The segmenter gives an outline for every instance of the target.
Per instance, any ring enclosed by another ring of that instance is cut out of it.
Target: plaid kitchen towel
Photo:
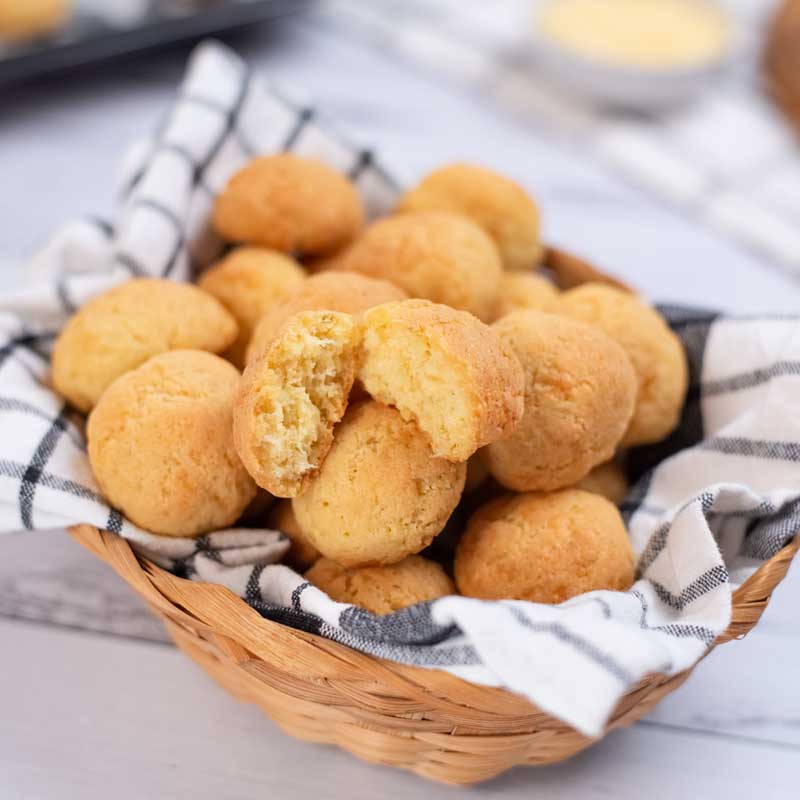
[[[135,527],[105,503],[92,476],[85,450],[83,422],[48,386],[48,350],[63,319],[89,297],[136,274],[185,280],[219,254],[222,244],[209,233],[208,218],[214,196],[238,167],[257,154],[286,150],[322,159],[353,177],[373,215],[390,208],[398,190],[369,154],[328,131],[313,110],[290,103],[249,74],[237,57],[218,43],[205,43],[196,50],[175,103],[153,140],[128,152],[119,211],[113,221],[89,220],[67,224],[32,262],[37,284],[0,300],[0,530],[41,529],[86,522],[122,535],[141,553],[181,576],[225,584],[265,616],[384,658],[447,671],[475,682],[508,687],[588,735],[598,735],[620,696],[648,672],[678,673],[695,663],[730,622],[732,588],[792,539],[800,518],[800,322],[786,318],[724,318],[711,313],[675,308],[663,309],[687,349],[691,368],[691,389],[680,428],[666,444],[635,453],[631,466],[641,475],[622,506],[639,561],[637,582],[629,592],[592,592],[557,606],[448,597],[382,616],[333,601],[278,561],[288,547],[280,532],[246,529],[215,532],[194,540],[154,536]]]

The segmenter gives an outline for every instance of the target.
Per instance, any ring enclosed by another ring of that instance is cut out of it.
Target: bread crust
[[[293,497],[303,492],[323,461],[333,441],[333,426],[343,417],[360,363],[361,332],[359,324],[350,315],[326,310],[301,312],[289,318],[271,341],[263,355],[248,365],[241,378],[234,405],[234,439],[238,453],[248,471],[259,486],[277,497]]]
[[[382,379],[381,353],[388,348],[388,354],[399,361],[408,356],[401,347],[392,345],[399,332],[422,340],[428,349],[441,354],[460,379],[460,388],[450,383],[445,388],[445,392],[460,392],[466,412],[462,425],[443,436],[422,421],[424,404],[436,404],[436,398],[426,394],[417,387],[417,393],[401,410],[406,417],[415,419],[429,439],[435,455],[463,462],[481,447],[511,434],[522,416],[524,380],[523,370],[514,352],[494,331],[471,314],[424,300],[414,299],[377,306],[365,312],[364,362],[360,375],[366,390],[375,398],[386,404],[398,406],[398,399]],[[403,370],[411,377],[423,365],[408,363]]]
[[[456,584],[463,595],[485,599],[513,599],[544,603],[558,603],[585,592],[604,589],[621,591],[629,588],[634,578],[634,557],[622,518],[614,505],[599,495],[571,488],[549,493],[531,493],[501,497],[480,508],[471,518],[457,549],[454,567]]]
[[[617,506],[624,500],[629,488],[625,473],[620,463],[614,459],[594,468],[588,475],[576,484],[574,488],[580,489],[601,495]]]
[[[471,312],[485,321],[493,319],[502,267],[496,248],[488,235],[467,217],[445,212],[434,211],[399,215],[382,219],[374,223],[348,248],[335,261],[336,268],[355,272],[392,282],[406,291],[410,297],[421,298]]]
[[[384,566],[346,569],[330,559],[321,558],[305,573],[305,578],[338,602],[355,604],[376,614],[383,615],[422,602],[455,593],[454,584],[439,564],[417,555],[412,555],[395,564]]]
[[[333,444],[322,466],[304,493],[291,501],[297,521],[307,537],[321,554],[346,567],[392,564],[424,549],[443,528],[459,501],[465,480],[466,466],[433,457],[425,438],[413,422],[405,421],[395,409],[373,401],[364,401],[350,407],[336,430]]]
[[[68,0],[21,0],[21,2],[0,2],[0,40],[20,43],[54,33],[66,24],[72,11],[72,2]]]
[[[193,285],[158,279],[138,278],[119,285],[88,301],[67,322],[56,341],[52,358],[51,374],[55,389],[81,411],[87,412],[97,403],[104,390],[119,376],[138,367],[154,355],[175,349],[197,349],[220,353],[230,346],[237,336],[238,328],[236,321],[217,299]]]
[[[369,308],[389,301],[406,299],[407,295],[403,290],[386,281],[372,278],[356,273],[336,270],[310,276],[296,291],[274,306],[259,320],[247,349],[246,362],[250,362],[261,356],[272,338],[289,317],[300,312],[310,310],[329,310],[353,314],[358,314]]]
[[[268,526],[284,533],[291,540],[291,546],[286,558],[287,562],[297,570],[303,571],[309,568],[320,558],[320,554],[307,538],[297,521],[292,508],[291,501],[287,499],[280,499],[276,504],[269,515]]]
[[[87,428],[89,460],[103,495],[133,523],[154,533],[173,536],[196,536],[233,525],[256,495],[256,486],[244,468],[234,448],[232,426],[233,400],[240,373],[228,362],[204,351],[174,350],[156,356],[112,382],[89,417]]]
[[[496,319],[517,310],[552,311],[557,302],[560,292],[553,282],[543,276],[527,272],[505,272],[501,278],[495,312]]]
[[[497,334],[516,354],[525,372],[525,411],[515,431],[505,439],[491,443],[485,451],[486,463],[492,475],[506,487],[518,491],[548,491],[572,485],[583,478],[595,467],[613,456],[633,413],[637,388],[636,376],[629,359],[620,346],[596,328],[559,316],[533,311],[516,311],[492,325]]]
[[[638,394],[634,413],[621,444],[626,447],[655,443],[667,437],[678,425],[688,389],[688,366],[685,352],[679,339],[656,310],[631,293],[601,284],[586,284],[563,293],[559,299],[556,311],[573,319],[595,326],[619,344],[628,355],[637,374]]]
[[[231,346],[222,354],[241,370],[244,366],[246,350],[258,322],[265,314],[300,288],[305,280],[305,272],[297,262],[281,253],[261,248],[239,246],[214,264],[199,277],[198,286],[218,299],[236,320],[238,327],[238,336]]]
[[[342,175],[319,161],[286,153],[255,158],[233,175],[215,203],[213,214],[213,225],[217,232],[228,241],[247,243],[298,255],[327,253],[338,250],[354,238],[362,227],[364,218],[363,204],[354,186]]]
[[[536,203],[520,185],[504,176],[474,164],[456,163],[435,170],[425,177],[419,184],[404,195],[398,206],[399,212],[447,211],[467,216],[484,229],[493,240],[500,254],[504,268],[511,271],[531,269],[542,261],[543,251],[540,235],[540,215]]]

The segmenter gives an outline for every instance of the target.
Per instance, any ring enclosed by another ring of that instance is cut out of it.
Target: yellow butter
[[[652,68],[662,68],[696,66],[716,59],[728,46],[732,28],[725,16],[712,5],[696,0],[551,0],[543,8],[536,21],[536,26],[540,32],[560,46],[588,58],[613,64]]]

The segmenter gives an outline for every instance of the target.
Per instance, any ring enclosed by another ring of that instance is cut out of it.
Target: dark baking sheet
[[[76,11],[64,29],[49,37],[19,45],[0,43],[0,86],[33,78],[62,70],[83,66],[181,41],[233,29],[252,23],[271,19],[306,8],[312,0],[207,0],[193,4],[188,3],[185,11],[179,10],[175,3],[152,0],[144,4],[141,12],[124,25],[110,23],[97,3],[94,11],[91,4],[76,4]]]

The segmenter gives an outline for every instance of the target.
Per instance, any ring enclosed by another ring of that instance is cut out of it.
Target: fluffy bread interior
[[[465,461],[475,448],[470,449],[474,436],[473,393],[459,364],[424,331],[395,326],[373,314],[364,332],[362,369],[359,376],[366,390],[373,398],[397,408],[404,419],[415,421],[430,442],[434,455],[453,461]]]
[[[333,427],[343,416],[360,361],[360,325],[347,314],[323,311],[301,313],[293,317],[276,337],[257,366],[263,373],[252,410],[252,422],[258,460],[269,477],[267,489],[280,496],[295,496],[302,488],[303,480],[318,469],[331,444]]]

